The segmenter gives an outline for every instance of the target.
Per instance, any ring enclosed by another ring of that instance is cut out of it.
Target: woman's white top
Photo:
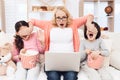
[[[52,52],[73,52],[74,51],[73,44],[73,32],[71,28],[52,28],[50,34],[50,44],[49,51]]]

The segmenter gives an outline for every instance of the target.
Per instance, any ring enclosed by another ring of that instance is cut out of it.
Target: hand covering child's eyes
[[[29,35],[31,34],[31,30],[28,29],[30,28],[25,28],[27,29],[20,30],[19,33],[20,36]]]
[[[96,34],[98,32],[96,28],[94,27],[89,27],[88,26],[87,31],[91,33],[95,33]]]

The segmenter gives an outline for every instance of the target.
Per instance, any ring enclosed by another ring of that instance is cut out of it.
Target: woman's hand
[[[94,19],[94,15],[93,14],[89,14],[89,15],[87,19],[88,22],[92,22]]]
[[[92,23],[93,19],[94,21],[94,16],[91,14],[89,14],[89,16],[87,18],[86,26],[90,28],[91,30],[94,26]]]
[[[29,26],[29,30],[31,34],[33,30],[33,24],[30,22],[28,22]]]
[[[37,35],[39,41],[40,41],[43,46],[45,41],[44,32],[41,30],[40,29],[37,33],[38,37]]]

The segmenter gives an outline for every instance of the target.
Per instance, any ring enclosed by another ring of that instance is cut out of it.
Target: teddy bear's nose
[[[1,61],[1,57],[0,59]]]

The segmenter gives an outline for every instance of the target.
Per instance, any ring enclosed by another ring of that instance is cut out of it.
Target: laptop
[[[45,70],[48,71],[74,71],[78,72],[80,68],[80,52],[45,52]]]

